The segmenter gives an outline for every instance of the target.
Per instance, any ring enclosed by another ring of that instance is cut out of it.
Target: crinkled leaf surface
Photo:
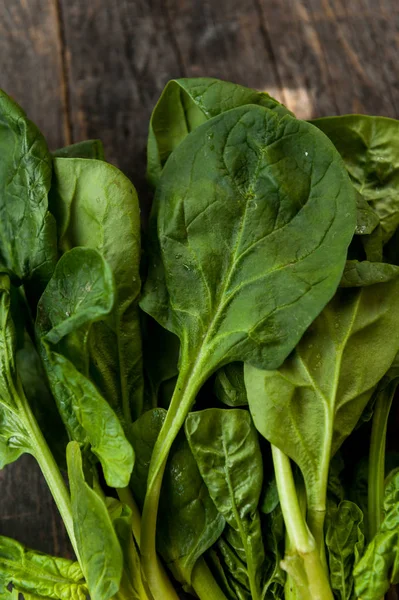
[[[15,461],[22,453],[32,451],[28,433],[21,417],[21,409],[18,398],[16,367],[15,362],[16,340],[15,331],[10,311],[10,281],[8,275],[0,275],[0,468]]]
[[[153,186],[157,185],[163,168],[168,157],[179,145],[189,133],[208,120],[231,109],[250,104],[260,105],[275,111],[278,115],[291,114],[286,108],[266,93],[257,91],[240,85],[212,78],[183,78],[170,81],[166,86],[154,110],[151,118],[147,151],[147,158],[148,162],[147,175],[150,182]]]
[[[218,399],[225,404],[232,407],[244,406],[248,404],[244,379],[244,364],[239,362],[235,362],[227,365],[218,370],[215,377],[214,388],[214,392]]]
[[[90,375],[102,394],[116,411],[122,413],[127,424],[141,414],[143,389],[141,338],[137,303],[140,287],[139,263],[141,254],[140,245],[140,218],[138,200],[134,186],[120,171],[111,165],[99,160],[56,158],[54,162],[54,177],[49,206],[56,217],[60,251],[64,252],[76,246],[95,248],[107,261],[112,271],[116,288],[116,301],[110,317],[91,327],[89,341]]]
[[[274,368],[281,363],[334,292],[342,273],[347,247],[354,231],[355,202],[352,187],[338,155],[328,140],[314,127],[289,116],[279,119],[272,111],[255,106],[231,110],[207,122],[187,137],[169,159],[157,189],[152,221],[150,268],[141,305],[165,327],[180,336],[183,358],[200,359],[205,378],[218,366],[237,360],[246,360],[260,367]]]
[[[186,435],[202,477],[217,508],[237,535],[231,534],[233,545],[241,558],[247,565],[249,584],[253,598],[260,598],[262,572],[264,567],[264,552],[258,507],[262,489],[263,473],[262,459],[257,434],[248,411],[238,410],[209,409],[188,414],[185,425]]]
[[[371,206],[379,217],[382,230],[384,244],[392,236],[399,224],[399,121],[390,118],[360,115],[346,115],[316,119],[312,123],[323,131],[333,142],[343,159],[356,188]]]
[[[81,443],[89,442],[93,452],[101,461],[107,483],[111,486],[124,487],[128,484],[134,461],[133,449],[124,434],[122,426],[116,414],[94,385],[87,377],[85,362],[87,358],[85,341],[91,324],[106,317],[112,309],[114,301],[114,286],[111,270],[100,254],[95,250],[87,248],[75,248],[64,255],[57,264],[54,274],[39,302],[36,327],[42,344],[42,354],[49,380],[59,411],[70,436]]]
[[[378,600],[383,597],[391,585],[399,584],[399,470],[395,470],[390,476],[386,484],[384,506],[384,517],[379,531],[369,544],[363,557],[357,565],[354,572],[356,595],[363,600]]]
[[[75,536],[82,563],[82,567],[92,600],[107,600],[118,592],[123,572],[123,554],[105,503],[96,492],[92,490],[85,480],[82,467],[82,459],[78,442],[69,442],[67,450],[68,474],[71,493],[72,509]]]
[[[388,263],[373,262],[367,261],[348,260],[346,263],[343,275],[340,284],[341,287],[361,287],[389,281],[395,279],[399,276],[399,267]]]
[[[326,518],[326,542],[330,574],[331,586],[334,592],[334,596],[339,600],[351,600],[356,598],[354,588],[353,569],[359,561],[363,554],[364,546],[363,519],[363,513],[357,505],[345,499],[337,506],[332,503],[328,507]]]
[[[309,509],[319,513],[324,509],[330,460],[356,425],[377,384],[390,367],[399,348],[399,338],[397,334],[399,323],[399,279],[362,288],[340,289],[318,318],[311,325],[294,351],[279,370],[265,371],[246,365],[244,371],[250,409],[256,426],[260,433],[297,463],[304,477],[307,491]]]
[[[19,592],[25,594],[32,594],[39,597],[50,598],[57,600],[85,600],[88,593],[81,569],[78,563],[67,559],[55,557],[27,549],[15,540],[1,536],[0,541],[0,586],[8,587],[10,583]]]
[[[48,193],[51,181],[51,157],[44,138],[34,124],[28,120],[21,108],[0,89],[0,265],[14,280],[37,280],[39,288],[49,279],[55,265],[57,254],[55,225],[53,217],[48,211]]]

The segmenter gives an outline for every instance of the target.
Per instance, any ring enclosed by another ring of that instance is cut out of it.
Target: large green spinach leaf
[[[249,413],[244,410],[209,409],[202,411],[190,413],[186,419],[185,428],[187,438],[201,474],[207,486],[214,503],[231,527],[231,544],[247,566],[249,585],[253,600],[260,598],[262,573],[265,559],[258,506],[262,489],[263,475],[262,458],[255,429]]]
[[[323,525],[330,460],[345,439],[353,430],[378,383],[390,367],[399,347],[397,332],[399,325],[399,308],[397,300],[399,292],[399,279],[362,288],[340,289],[318,318],[311,325],[292,354],[278,370],[264,371],[245,364],[245,378],[250,408],[255,424],[260,433],[297,463],[301,470],[305,481],[308,501],[308,522],[319,544],[323,543]]]
[[[261,92],[232,83],[212,78],[184,78],[170,81],[166,86],[153,112],[150,123],[147,153],[147,176],[150,183],[154,186],[158,184],[160,175],[168,157],[179,145],[189,133],[208,120],[231,109],[250,104],[258,105],[273,110],[280,115],[291,114],[286,108],[266,93]]]
[[[168,452],[203,382],[219,367],[233,361],[246,361],[263,368],[276,368],[291,351],[305,330],[332,296],[341,277],[347,249],[355,227],[355,201],[353,189],[340,159],[331,143],[315,127],[287,116],[280,119],[271,111],[258,106],[249,106],[229,111],[207,122],[190,134],[170,156],[157,189],[151,225],[150,269],[141,306],[165,327],[179,336],[181,344],[179,377],[166,419],[154,449],[143,516],[143,559],[150,570],[155,550],[155,525],[161,478]]]
[[[55,225],[53,217],[48,211],[48,193],[51,181],[51,157],[44,138],[34,124],[28,120],[22,109],[0,89],[0,209],[1,213],[0,226],[0,266],[17,282],[32,280],[37,288],[37,294],[50,277],[55,265],[57,255]]]
[[[389,477],[386,484],[384,504],[384,518],[378,532],[369,544],[363,557],[356,566],[354,572],[356,595],[363,600],[378,600],[383,597],[391,585],[399,584],[399,470],[395,470]]]
[[[87,377],[88,371],[87,340],[92,323],[106,317],[112,309],[114,302],[114,284],[110,268],[98,252],[88,248],[75,248],[64,255],[57,264],[55,271],[40,300],[37,313],[37,328],[46,370],[59,411],[71,438],[82,443],[89,442],[93,453],[100,459],[108,485],[124,488],[128,484],[133,465],[133,449],[125,437],[122,426],[117,416],[95,386]]]
[[[141,338],[137,303],[140,290],[140,221],[137,194],[131,182],[117,169],[111,165],[99,160],[56,158],[54,162],[54,176],[50,198],[50,208],[56,217],[60,251],[64,252],[76,246],[83,246],[97,249],[110,265],[116,285],[116,300],[114,308],[109,317],[91,327],[88,350],[90,357],[90,375],[102,394],[116,411],[120,413],[127,425],[142,413],[143,388]]]
[[[64,558],[60,558],[26,549],[18,542],[9,538],[0,536],[0,597],[3,589],[7,589],[10,584],[20,593],[58,600],[85,600],[87,596],[87,589],[82,572],[78,563]]]

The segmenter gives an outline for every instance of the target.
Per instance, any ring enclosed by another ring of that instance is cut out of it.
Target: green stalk
[[[368,533],[371,540],[379,530],[382,520],[384,497],[385,461],[386,440],[388,419],[398,381],[393,381],[378,393],[373,415],[369,459],[368,482]]]
[[[37,461],[60,513],[78,561],[80,562],[79,553],[74,532],[71,503],[70,496],[62,475],[42,433],[32,412],[22,387],[21,380],[17,379],[17,388],[15,396],[24,425],[29,435],[29,439],[32,449],[32,454]]]
[[[144,573],[155,600],[165,600],[170,597],[178,600],[177,594],[166,585],[164,581],[156,559],[156,529],[160,492],[166,463],[172,444],[183,425],[189,411],[195,400],[196,395],[202,383],[202,379],[196,375],[203,369],[199,358],[191,369],[189,361],[182,361],[182,365],[173,396],[164,422],[153,450],[148,478],[146,495],[142,515],[141,554]]]
[[[128,487],[124,488],[117,488],[116,490],[119,498],[121,502],[127,505],[130,509],[132,513],[132,527],[133,535],[138,546],[140,548],[141,536],[141,517],[140,512],[132,493]]]
[[[225,595],[217,583],[203,557],[200,557],[197,561],[193,569],[192,576],[192,586],[197,595],[200,600],[227,600]]]
[[[292,577],[295,582],[303,591],[307,590],[309,600],[333,600],[333,596],[325,569],[323,568],[315,541],[307,526],[301,511],[289,458],[276,447],[272,445],[272,454],[280,503],[291,548],[290,553],[286,555],[282,565]]]

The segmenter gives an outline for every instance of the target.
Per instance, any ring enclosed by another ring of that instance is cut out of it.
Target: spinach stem
[[[290,460],[285,454],[272,444],[272,454],[280,503],[288,536],[290,541],[290,551],[283,562],[283,565],[296,583],[303,582],[303,587],[309,590],[309,600],[333,600],[333,596],[325,570],[322,565],[317,547],[314,539],[308,528],[303,516],[299,502],[291,467]]]
[[[141,535],[141,517],[139,509],[135,500],[132,493],[128,487],[123,488],[117,488],[116,490],[119,498],[121,502],[127,505],[130,509],[132,513],[132,527],[133,535],[138,546],[140,547]]]
[[[396,381],[389,383],[386,387],[378,393],[373,415],[369,459],[368,482],[368,532],[370,539],[374,538],[380,527],[382,519],[384,497],[385,461],[386,440],[388,419],[393,399],[397,385]]]
[[[206,562],[202,556],[197,561],[193,569],[192,576],[192,586],[197,595],[200,600],[227,600],[226,596],[220,588],[212,574]]]
[[[155,600],[164,600],[171,598],[178,600],[176,593],[170,585],[165,586],[165,581],[156,559],[156,527],[160,493],[163,475],[171,446],[181,428],[201,386],[203,374],[207,370],[203,368],[199,357],[192,368],[188,360],[183,361],[172,399],[164,422],[153,450],[148,478],[147,489],[142,516],[141,552],[143,569],[151,591]]]
[[[22,413],[23,422],[28,432],[32,449],[32,453],[39,465],[62,518],[69,537],[78,561],[81,563],[78,549],[74,532],[71,503],[70,496],[64,480],[56,462],[40,429],[28,403],[19,378],[18,377],[16,395],[18,399],[18,403]]]

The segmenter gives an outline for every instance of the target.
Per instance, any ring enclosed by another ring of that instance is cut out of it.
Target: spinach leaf
[[[32,451],[30,436],[23,419],[23,412],[21,408],[17,389],[18,383],[15,361],[16,341],[15,330],[10,311],[10,281],[8,276],[3,274],[0,278],[0,394],[0,469],[18,459],[21,454]]]
[[[352,432],[379,381],[388,370],[399,348],[399,339],[396,333],[399,325],[399,307],[397,301],[399,290],[399,279],[362,288],[340,289],[318,318],[311,325],[292,354],[279,370],[265,372],[246,364],[244,371],[250,409],[255,425],[262,435],[299,465],[305,481],[308,504],[308,522],[318,544],[323,544],[323,525],[330,460],[340,447],[345,438]],[[373,362],[366,358],[373,355]]]
[[[90,375],[102,394],[116,411],[122,415],[127,425],[141,414],[143,395],[141,338],[137,302],[140,289],[139,263],[140,259],[140,224],[137,194],[132,184],[118,169],[104,162],[95,160],[56,158],[54,162],[54,178],[50,199],[50,207],[57,220],[60,251],[64,252],[76,246],[83,246],[96,249],[107,261],[112,271],[116,288],[116,301],[113,310],[107,319],[93,325],[89,335]]]
[[[353,182],[358,191],[374,210],[379,217],[384,244],[390,239],[399,225],[399,126],[399,121],[387,118],[362,115],[346,115],[342,116],[316,119],[311,122],[324,132],[333,142],[343,159]]]
[[[384,518],[377,534],[370,542],[363,557],[356,566],[354,572],[356,595],[364,600],[379,600],[388,590],[391,584],[399,584],[399,509],[399,470],[395,470],[389,477],[386,483],[384,505]]]
[[[353,570],[363,555],[364,545],[363,520],[363,513],[357,505],[347,500],[343,500],[337,507],[334,503],[329,504],[326,517],[326,544],[327,548],[330,573],[331,586],[334,592],[334,596],[339,600],[351,600],[357,597],[354,590]]]
[[[225,519],[218,512],[210,497],[184,435],[181,434],[174,443],[167,463],[162,487],[160,511],[163,516],[158,522],[157,535],[157,545],[166,563],[178,581],[191,584],[192,571],[198,559],[220,536],[225,525]],[[152,451],[166,416],[166,410],[157,408],[144,413],[133,425],[131,431],[131,438],[136,458],[131,483],[134,494],[141,506],[144,502],[146,486]]]
[[[225,519],[218,511],[201,476],[197,464],[182,431],[172,446],[166,467],[162,485],[160,505],[160,512],[163,516],[158,523],[157,532],[157,546],[167,565],[176,579],[182,583],[192,584],[192,571],[197,561],[203,553],[215,543],[222,533],[225,526]]]
[[[340,284],[341,287],[361,287],[389,281],[397,278],[399,274],[399,267],[386,263],[372,262],[366,261],[348,260],[346,263],[343,275]]]
[[[55,158],[81,158],[90,159],[105,160],[103,144],[100,140],[85,140],[56,150],[51,154]]]
[[[78,563],[70,560],[51,556],[24,548],[19,542],[0,535],[0,593],[11,584],[16,591],[20,593],[59,600],[85,600],[87,596],[87,588],[80,568]]]
[[[354,230],[355,202],[352,186],[332,145],[315,127],[287,116],[280,119],[271,111],[257,105],[231,110],[207,122],[190,134],[170,156],[157,189],[152,217],[150,267],[141,306],[163,326],[179,336],[181,344],[179,377],[166,419],[154,448],[143,515],[143,561],[150,570],[155,549],[156,512],[160,487],[159,483],[169,450],[202,384],[218,368],[232,361],[247,361],[261,368],[277,368],[291,351],[303,333],[335,291],[341,277],[348,245]]]
[[[215,377],[214,388],[214,392],[219,400],[229,406],[234,407],[244,406],[248,404],[244,380],[244,375],[243,371],[244,367],[243,363],[235,362],[227,365],[218,370]]]
[[[123,569],[123,554],[109,514],[107,508],[102,499],[86,482],[83,472],[81,454],[78,442],[69,442],[67,449],[68,475],[70,486],[74,529],[82,567],[92,600],[107,600],[116,594],[119,590]]]
[[[188,440],[202,477],[216,506],[237,535],[231,533],[230,537],[241,559],[245,561],[248,570],[249,586],[253,600],[260,598],[262,573],[264,566],[264,550],[262,540],[261,524],[258,509],[262,489],[263,473],[262,458],[255,429],[248,411],[242,410],[207,409],[203,411],[190,413],[186,420],[185,429]]]
[[[57,264],[54,274],[40,300],[38,307],[36,324],[42,349],[42,355],[53,394],[63,421],[71,438],[82,443],[90,442],[92,451],[101,461],[107,483],[112,486],[123,487],[128,485],[133,466],[133,451],[123,432],[123,429],[117,416],[87,376],[87,342],[90,326],[94,321],[104,318],[111,311],[114,301],[114,287],[112,274],[108,265],[97,251],[87,248],[75,248],[64,255]]]
[[[262,599],[270,598],[284,598],[284,587],[286,580],[286,574],[281,567],[281,563],[284,557],[284,545],[285,527],[281,508],[278,504],[269,514],[261,516],[262,520],[262,529],[266,555],[265,560],[266,567],[263,578]]]
[[[107,498],[106,503],[110,517],[122,549],[124,561],[124,568],[121,581],[121,585],[118,594],[118,598],[124,598],[132,600],[149,600],[144,582],[142,576],[139,553],[132,536],[132,513],[128,506],[125,505],[113,498]]]
[[[208,120],[231,109],[250,104],[258,105],[273,110],[279,115],[291,114],[289,110],[267,94],[229,82],[211,78],[184,78],[170,81],[166,86],[153,112],[150,123],[147,151],[147,176],[150,183],[155,187],[158,183],[163,168],[170,154],[176,149],[189,133]]]
[[[48,211],[48,193],[51,181],[51,157],[44,138],[34,124],[28,120],[21,108],[0,89],[0,208],[1,212],[0,227],[0,262],[1,270],[7,272],[15,283],[32,279],[39,292],[50,277],[55,265],[57,255],[55,225],[53,217]]]

